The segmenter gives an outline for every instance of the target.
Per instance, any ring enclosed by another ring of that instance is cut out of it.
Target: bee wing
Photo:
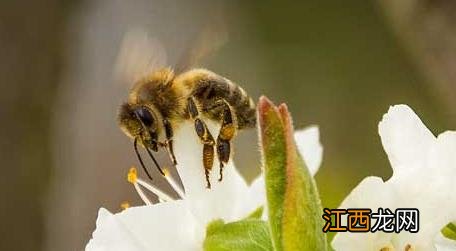
[[[177,72],[182,72],[196,66],[203,58],[208,56],[221,48],[228,40],[228,31],[226,23],[224,20],[223,15],[214,15],[205,23],[207,24],[202,30],[202,31],[195,36],[192,43],[190,43],[184,55],[180,57],[180,59],[177,64],[175,68]]]
[[[126,32],[123,38],[115,63],[114,72],[114,76],[116,80],[121,83],[128,83],[130,86],[151,72],[155,70],[166,66],[167,60],[167,56],[165,48],[159,40],[150,36],[146,30],[141,28],[135,28]]]

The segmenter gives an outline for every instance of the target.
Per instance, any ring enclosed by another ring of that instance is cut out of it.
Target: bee
[[[206,69],[192,69],[176,75],[171,68],[165,68],[154,71],[138,81],[129,93],[128,101],[121,105],[118,116],[119,126],[126,135],[133,139],[135,152],[146,174],[150,177],[138,152],[138,145],[142,146],[152,158],[161,174],[165,174],[153,156],[152,152],[156,152],[161,148],[165,147],[174,165],[178,162],[174,156],[173,147],[173,133],[183,121],[191,120],[194,124],[195,132],[203,146],[202,157],[202,163],[205,173],[207,188],[211,187],[209,175],[212,169],[216,151],[220,166],[219,181],[223,180],[223,169],[229,160],[232,153],[232,141],[239,130],[256,127],[256,116],[255,103],[243,89],[228,79]],[[215,121],[221,125],[218,135],[212,135],[202,117]]]

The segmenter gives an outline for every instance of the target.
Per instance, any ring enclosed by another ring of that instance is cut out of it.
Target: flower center
[[[151,184],[142,179],[138,177],[137,173],[137,169],[135,167],[131,167],[127,175],[127,181],[131,183],[140,197],[146,205],[152,205],[152,203],[142,189],[144,188],[154,194],[158,197],[159,202],[164,202],[176,200],[165,192]],[[164,176],[167,182],[180,197],[184,199],[184,192],[177,183],[172,177],[168,169],[164,169]]]
[[[407,251],[413,251],[416,249],[410,244],[408,244],[406,245],[404,250]]]
[[[394,248],[391,244],[387,246],[380,249],[379,251],[394,251]]]
[[[388,245],[388,246],[381,248],[380,251],[394,251],[395,249],[392,245]],[[407,244],[404,248],[404,251],[414,251],[415,249],[411,244]]]

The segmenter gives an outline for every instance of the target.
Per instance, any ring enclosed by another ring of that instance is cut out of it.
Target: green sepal
[[[258,104],[261,147],[265,177],[268,212],[268,218],[275,251],[314,250],[327,250],[327,244],[326,235],[321,231],[324,224],[322,217],[322,209],[320,199],[315,182],[298,151],[295,143],[291,117],[284,103],[277,108],[263,96]]]

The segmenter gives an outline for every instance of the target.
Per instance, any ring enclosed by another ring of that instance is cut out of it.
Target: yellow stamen
[[[133,165],[129,170],[129,171],[127,175],[127,181],[132,184],[133,184],[136,191],[140,197],[144,202],[146,205],[150,205],[152,204],[140,187],[137,183],[138,179],[137,174],[137,170]]]
[[[152,204],[151,202],[141,188],[141,187],[145,188],[153,193],[158,196],[158,197],[161,202],[174,200],[174,199],[164,192],[143,180],[137,177],[137,170],[134,166],[129,169],[129,171],[127,177],[128,182],[129,182],[134,185],[134,187],[138,194],[147,206]],[[170,176],[168,171],[166,169],[167,178],[168,182],[170,182],[169,179],[173,180]]]
[[[135,167],[133,165],[129,170],[127,177],[127,181],[133,184],[135,184],[137,180],[137,171]]]
[[[156,195],[161,199],[164,201],[173,201],[174,199],[164,192],[152,185],[143,180],[138,178],[137,181],[137,183],[135,183],[135,186],[139,184],[140,185]]]
[[[125,210],[129,208],[130,206],[129,202],[127,201],[123,202],[122,202],[120,206],[122,209],[123,210]]]
[[[410,244],[408,244],[406,245],[404,250],[407,251],[413,251],[416,249]]]
[[[384,247],[379,250],[381,251],[394,251],[394,247],[390,244],[389,245]]]
[[[146,195],[142,190],[140,186],[139,187],[138,183],[133,183],[135,189],[140,197],[146,205],[152,205],[153,203],[148,199]]]

